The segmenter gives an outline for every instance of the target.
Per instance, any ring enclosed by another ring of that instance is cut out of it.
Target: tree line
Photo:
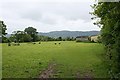
[[[7,37],[6,36],[7,33],[6,32],[7,28],[4,22],[2,21],[0,21],[0,33],[2,40],[1,39],[2,43],[11,42],[19,43],[22,42],[29,42],[44,41],[73,41],[76,39],[72,37],[68,37],[64,38],[60,37],[55,38],[41,35],[38,35],[37,29],[33,27],[28,27],[23,30],[25,31],[19,31],[21,30],[15,31],[14,30],[9,38]]]

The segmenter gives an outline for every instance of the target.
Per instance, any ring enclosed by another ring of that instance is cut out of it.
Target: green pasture
[[[84,77],[85,74],[91,74],[89,75],[95,78],[104,78],[108,77],[107,72],[107,68],[102,62],[103,59],[102,56],[104,53],[104,48],[102,44],[94,43],[77,43],[73,41],[69,41],[55,42],[57,43],[55,46],[54,42],[50,41],[52,42],[42,42],[39,45],[37,41],[36,44],[28,43],[21,43],[20,46],[7,46],[7,44],[5,43],[0,45],[2,45],[2,74],[3,78],[38,78],[41,72],[46,69],[49,63],[52,62],[56,63],[57,65],[55,68],[55,70],[54,77],[58,77],[63,78],[63,77],[68,78],[72,78],[77,76],[75,75],[79,72],[81,77]],[[62,44],[57,44],[60,43]]]

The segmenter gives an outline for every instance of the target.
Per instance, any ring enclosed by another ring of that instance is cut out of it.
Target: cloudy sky
[[[85,1],[79,0],[1,0],[0,5],[0,20],[3,20],[7,26],[7,31],[8,33],[12,33],[14,31],[19,30],[23,30],[27,27],[31,26],[37,28],[38,32],[42,32],[59,31],[63,30],[78,31],[87,31],[96,30],[100,30],[98,26],[93,25],[94,20],[93,22],[91,19],[92,16],[88,13],[92,11],[92,8],[89,6],[95,3],[94,2],[93,0],[83,0]]]

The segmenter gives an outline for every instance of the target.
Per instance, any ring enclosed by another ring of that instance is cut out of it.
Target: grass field
[[[3,49],[2,55],[3,61],[2,70],[3,74],[3,78],[35,78],[39,77],[40,73],[47,68],[48,64],[53,61],[53,62],[57,64],[55,68],[55,71],[54,76],[57,77],[63,78],[64,77],[68,78],[77,77],[75,76],[79,73],[81,77],[84,77],[86,74],[95,78],[108,77],[107,75],[107,71],[106,67],[102,64],[102,55],[104,52],[104,50],[102,44],[94,43],[77,43],[73,41],[64,41],[59,45],[60,44],[55,45],[54,43],[56,42],[42,42],[41,44],[21,43],[21,45],[19,46],[7,46],[7,44],[2,44]]]

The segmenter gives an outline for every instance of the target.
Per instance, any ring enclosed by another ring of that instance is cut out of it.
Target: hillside
[[[86,36],[99,35],[100,33],[100,31],[54,31],[46,33],[40,32],[37,34],[40,35],[52,37],[56,38],[59,37],[64,37],[62,38],[71,37],[84,36]],[[7,34],[6,37],[10,37],[11,35],[12,34]]]
[[[53,32],[43,33],[39,33],[39,35],[42,35],[56,38],[57,37],[63,37],[63,38],[67,37],[71,37],[82,36],[89,36],[96,35],[100,34],[100,31],[51,31]]]

